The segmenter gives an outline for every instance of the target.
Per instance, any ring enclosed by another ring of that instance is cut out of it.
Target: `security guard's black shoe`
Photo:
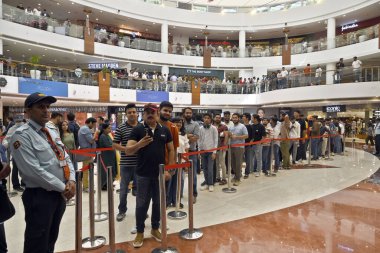
[[[24,192],[24,187],[23,189],[20,185],[19,187],[14,187],[14,190],[18,192]]]

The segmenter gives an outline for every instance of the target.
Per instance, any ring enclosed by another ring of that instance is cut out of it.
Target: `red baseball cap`
[[[158,106],[157,105],[152,103],[147,103],[149,104],[145,104],[144,107],[144,111],[149,110],[156,111],[158,110]]]

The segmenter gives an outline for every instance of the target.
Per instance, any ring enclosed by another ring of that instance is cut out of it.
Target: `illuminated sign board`
[[[359,25],[357,23],[353,23],[351,24],[343,25],[341,28],[341,30],[342,32],[349,29],[357,28]]]
[[[324,106],[323,108],[323,112],[330,113],[341,112],[345,112],[346,110],[346,106],[344,105],[334,105],[330,106]]]
[[[103,69],[104,67],[113,69],[117,69],[119,68],[119,64],[115,62],[116,63],[112,63],[112,62],[110,63],[92,63],[88,64],[88,69]]]

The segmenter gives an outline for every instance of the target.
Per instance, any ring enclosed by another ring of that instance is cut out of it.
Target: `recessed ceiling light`
[[[170,35],[171,35],[171,33],[167,33]]]
[[[177,27],[173,26],[173,30],[174,29]]]
[[[47,49],[48,48],[44,48],[45,52]]]
[[[54,63],[55,62],[58,60],[54,59]]]
[[[96,18],[96,22],[97,21],[100,19]]]
[[[195,39],[196,38],[199,36],[195,35]]]
[[[146,27],[145,31],[149,31],[148,27],[147,29]]]
[[[41,56],[45,57],[45,54],[44,54]]]
[[[9,52],[11,50],[8,49],[5,51]]]
[[[100,14],[101,13],[104,11],[100,10]]]
[[[153,22],[153,25],[157,24]]]
[[[72,2],[72,5],[74,5],[74,2]]]
[[[60,5],[59,1],[58,3],[57,1],[57,5]]]
[[[31,49],[28,49],[28,51],[31,51]]]
[[[42,4],[38,3],[38,7],[39,6]]]
[[[51,16],[53,13],[54,12],[50,12]]]
[[[68,11],[68,14],[72,13],[70,12],[72,11]]]
[[[343,17],[346,17],[346,14],[344,14]]]

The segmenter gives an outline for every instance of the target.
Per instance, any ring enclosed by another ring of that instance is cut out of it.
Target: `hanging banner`
[[[51,81],[27,78],[19,78],[19,93],[24,94],[31,94],[37,92],[39,92],[49,96],[68,97],[68,85],[67,83]]]

